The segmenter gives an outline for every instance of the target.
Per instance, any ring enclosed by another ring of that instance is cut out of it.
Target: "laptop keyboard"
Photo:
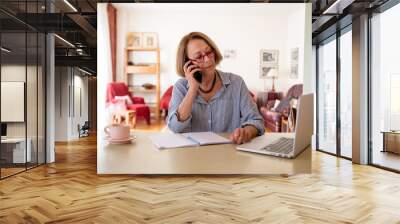
[[[288,138],[282,137],[278,139],[269,144],[260,150],[271,152],[283,154],[289,154],[293,152],[293,148],[294,140],[293,138]]]

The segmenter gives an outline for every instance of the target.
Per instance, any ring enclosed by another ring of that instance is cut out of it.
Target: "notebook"
[[[231,140],[220,136],[212,132],[191,132],[189,133],[178,134],[176,133],[158,133],[151,136],[149,138],[158,149],[176,148],[183,147],[188,147],[205,145],[216,144],[224,144],[231,143]]]

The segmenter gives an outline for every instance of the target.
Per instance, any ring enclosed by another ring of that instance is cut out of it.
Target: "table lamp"
[[[275,83],[274,85],[275,80],[278,76],[278,69],[274,68],[272,68],[267,74],[267,78],[272,78],[272,91],[275,92]]]

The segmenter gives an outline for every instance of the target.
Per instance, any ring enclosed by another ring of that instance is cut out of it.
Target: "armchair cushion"
[[[144,98],[143,97],[131,96],[131,97],[133,104],[145,104]]]

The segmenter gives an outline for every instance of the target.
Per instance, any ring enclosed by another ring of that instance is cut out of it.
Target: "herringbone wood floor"
[[[40,167],[7,179],[0,181],[0,223],[173,223],[374,223],[400,223],[400,175],[368,166],[351,165],[351,162],[318,152],[313,152],[313,173],[286,177],[282,176],[97,176],[96,171],[96,139],[91,137],[67,144],[58,144],[56,152],[57,163]]]

